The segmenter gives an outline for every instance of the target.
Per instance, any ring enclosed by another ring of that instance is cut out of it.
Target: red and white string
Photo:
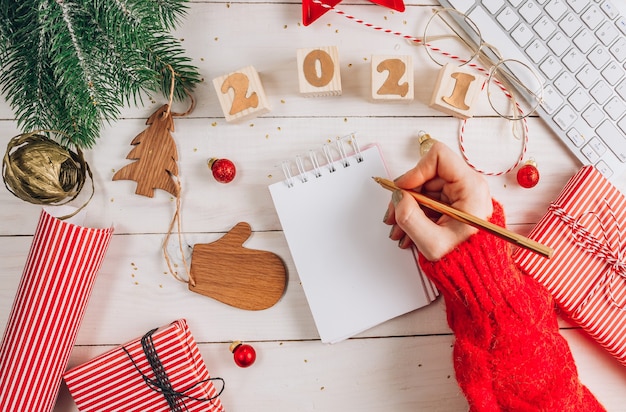
[[[421,44],[430,50],[474,69],[489,77],[494,82],[507,98],[511,100],[519,113],[523,114],[523,111],[519,104],[514,97],[501,82],[491,76],[491,71],[477,64],[441,49],[426,42],[422,39],[367,22],[331,5],[325,3],[320,0],[312,0],[312,2],[348,19],[371,29],[396,36],[412,42],[416,44]],[[523,134],[521,150],[519,155],[513,165],[503,171],[492,172],[483,170],[472,163],[467,154],[464,144],[464,137],[467,119],[462,121],[459,133],[459,144],[462,155],[467,164],[475,170],[483,174],[493,176],[503,175],[517,168],[524,158],[527,150],[528,136],[528,127],[526,117],[520,117],[523,124]]]

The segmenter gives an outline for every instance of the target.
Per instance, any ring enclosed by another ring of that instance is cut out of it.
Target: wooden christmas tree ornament
[[[248,223],[240,222],[221,238],[214,242],[206,244],[197,244],[193,247],[189,280],[189,289],[196,292],[237,308],[249,310],[261,310],[266,309],[276,304],[283,294],[286,286],[286,268],[279,256],[271,252],[244,248],[243,243],[251,236],[251,228]]]
[[[177,197],[180,191],[179,183],[174,178],[178,176],[178,167],[176,162],[178,158],[176,144],[171,134],[174,130],[173,116],[169,105],[165,104],[150,116],[146,123],[149,127],[135,137],[131,143],[134,147],[125,158],[136,161],[118,170],[111,180],[132,180],[137,182],[136,194],[150,197],[154,197],[154,189],[162,189]]]

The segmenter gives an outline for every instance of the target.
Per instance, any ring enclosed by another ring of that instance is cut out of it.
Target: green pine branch
[[[38,129],[59,131],[68,138],[66,144],[72,143],[82,148],[91,148],[98,138],[104,121],[110,122],[117,119],[123,105],[140,104],[143,93],[160,93],[169,98],[172,70],[175,74],[174,98],[178,100],[184,99],[200,80],[198,70],[191,63],[179,41],[170,34],[186,11],[186,0],[21,0],[23,1],[0,1],[0,88],[15,113],[19,126],[26,131]]]

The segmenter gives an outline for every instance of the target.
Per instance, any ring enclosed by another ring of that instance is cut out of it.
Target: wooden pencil
[[[391,191],[402,190],[408,193],[415,198],[418,203],[430,209],[477,228],[486,231],[520,247],[530,250],[547,258],[551,257],[553,253],[553,249],[533,240],[513,232],[480,218],[454,208],[448,205],[417,192],[398,188],[391,180],[378,177],[372,178],[384,188]]]

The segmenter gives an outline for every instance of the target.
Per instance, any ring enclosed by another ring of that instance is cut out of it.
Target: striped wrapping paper
[[[144,351],[140,337],[101,355],[86,363],[71,369],[64,374],[64,379],[80,411],[107,412],[121,411],[128,412],[151,412],[175,410],[188,411],[212,411],[219,412],[224,410],[215,387],[193,337],[185,320],[181,319],[158,329],[152,335],[154,347],[173,391],[182,395],[177,401],[185,403],[179,409],[170,408],[166,399],[157,387],[151,387],[144,379],[154,380],[156,375]]]
[[[113,228],[101,229],[87,228],[56,218],[46,211],[42,210],[22,276],[0,347],[0,411],[28,411],[47,412],[53,408],[65,369],[97,274],[113,233]]]
[[[530,233],[529,237],[554,249],[554,255],[550,260],[528,251],[520,249],[513,255],[521,270],[535,278],[549,290],[562,310],[623,364],[626,365],[626,277],[626,198],[592,166],[585,166],[571,178],[547,212]]]

